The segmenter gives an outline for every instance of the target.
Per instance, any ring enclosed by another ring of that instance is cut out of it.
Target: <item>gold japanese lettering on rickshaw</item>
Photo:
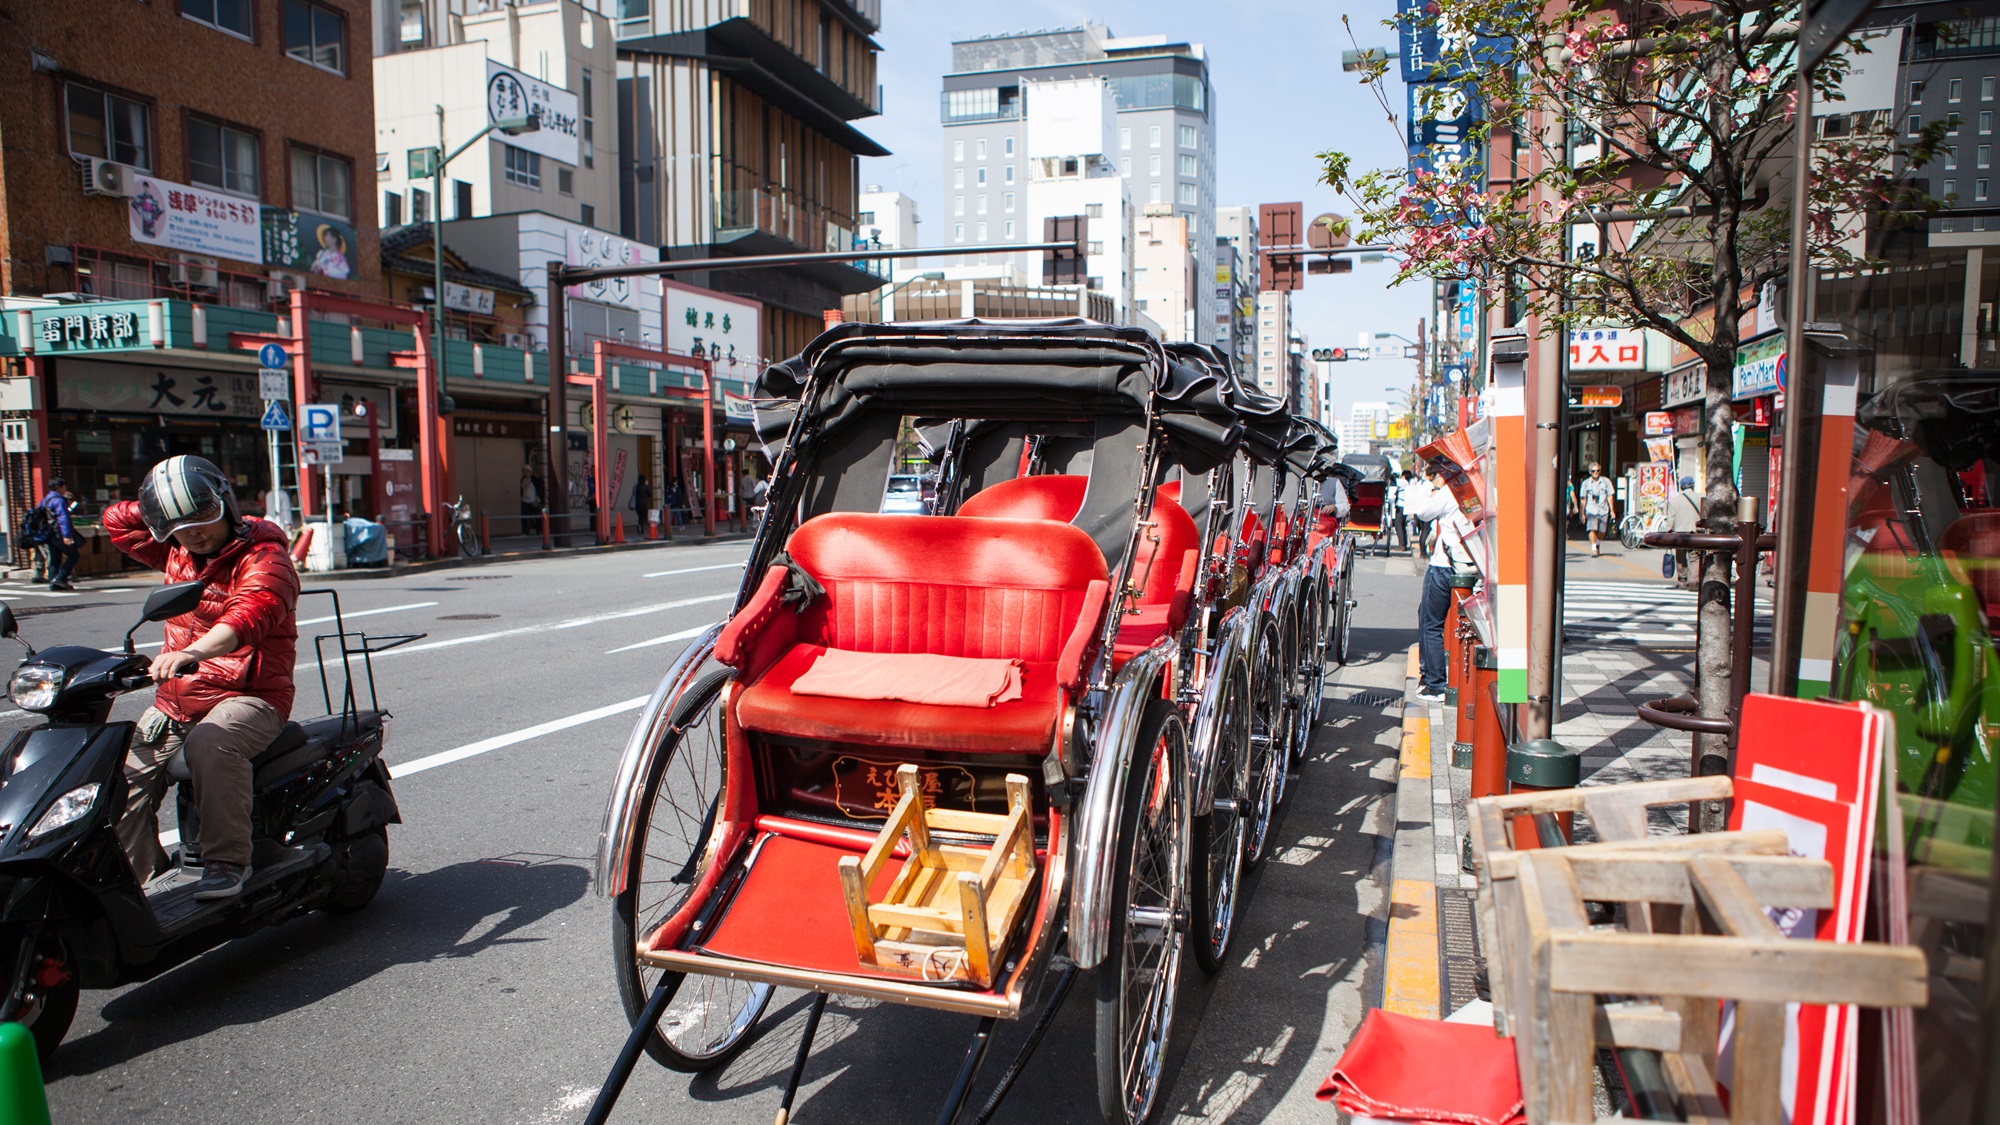
[[[882,762],[841,755],[832,764],[835,803],[843,815],[856,819],[883,820],[891,813],[901,796],[895,774],[901,762]],[[977,812],[977,781],[969,770],[955,766],[919,766],[920,796],[925,808],[942,806]]]

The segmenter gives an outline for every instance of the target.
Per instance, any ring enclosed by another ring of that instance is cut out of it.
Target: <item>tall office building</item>
[[[944,134],[944,243],[1025,243],[1042,241],[1040,216],[1060,213],[1037,203],[1037,193],[1076,194],[1063,181],[1087,177],[1082,163],[1043,180],[1030,180],[1024,154],[1024,123],[1033,116],[1037,90],[1085,78],[1101,78],[1111,91],[1115,114],[1104,165],[1125,182],[1130,207],[1162,206],[1185,222],[1197,279],[1215,276],[1215,156],[1214,99],[1204,47],[1159,36],[1116,39],[1103,24],[1088,23],[1077,27],[984,37],[953,43],[952,72],[944,76],[941,111]],[[1171,334],[1211,343],[1215,338],[1215,287],[1205,283],[1195,287],[1193,325],[1162,325]],[[1040,277],[1039,255],[1022,254],[1017,265],[1031,280]],[[1108,244],[1093,228],[1090,240]]]
[[[1257,387],[1266,394],[1287,398],[1291,380],[1291,331],[1289,293],[1280,291],[1257,293],[1254,350],[1254,363],[1238,370],[1254,372]]]
[[[1256,358],[1257,299],[1259,280],[1259,237],[1256,208],[1247,206],[1229,206],[1216,208],[1217,265],[1215,275],[1217,343],[1233,358],[1239,371],[1253,371]]]

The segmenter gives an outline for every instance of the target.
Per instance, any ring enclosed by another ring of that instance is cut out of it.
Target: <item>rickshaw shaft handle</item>
[[[676,993],[684,977],[680,974],[668,974],[663,976],[634,1026],[585,1121],[585,1125],[602,1125],[607,1120],[631,1073],[644,1046],[645,1037],[651,1033]]]

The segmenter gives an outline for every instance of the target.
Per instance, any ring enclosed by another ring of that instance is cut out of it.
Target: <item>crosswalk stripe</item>
[[[1563,605],[1563,631],[1572,641],[1595,645],[1652,646],[1683,648],[1692,646],[1698,636],[1698,592],[1658,583],[1579,581],[1565,587]],[[1770,631],[1769,604],[1760,597],[1753,627],[1753,643],[1768,643]]]

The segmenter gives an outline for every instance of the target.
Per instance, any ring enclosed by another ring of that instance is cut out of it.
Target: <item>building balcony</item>
[[[717,194],[714,221],[715,251],[723,256],[850,251],[867,248],[856,232],[852,219],[810,204],[799,203],[784,193],[765,188],[724,191]],[[862,292],[879,287],[888,276],[885,263],[873,260],[808,263],[793,267],[844,294]]]

